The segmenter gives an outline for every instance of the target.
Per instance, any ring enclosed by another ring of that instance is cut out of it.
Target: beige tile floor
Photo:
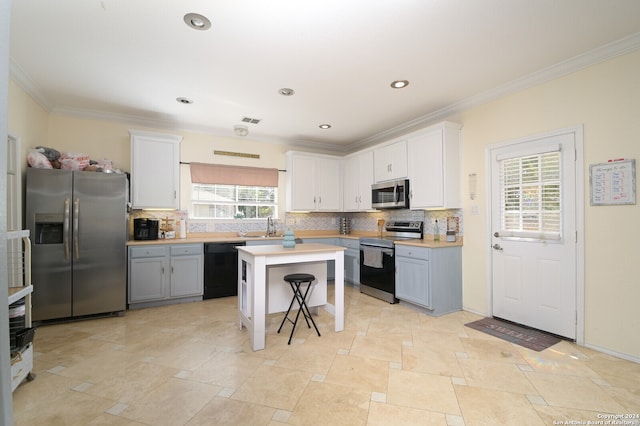
[[[252,352],[246,330],[239,330],[236,320],[236,297],[127,312],[124,317],[99,319],[40,327],[36,333],[35,381],[23,383],[14,394],[15,425],[453,425],[512,425],[605,424],[607,415],[631,415],[640,413],[640,365],[562,341],[544,352],[535,352],[464,327],[465,323],[479,319],[477,315],[461,312],[433,318],[401,305],[390,305],[346,287],[346,317],[345,332],[333,333],[333,317],[322,310],[316,319],[322,338],[304,326],[298,329],[291,345],[287,346],[289,324],[280,335],[275,333],[283,315],[269,315],[266,350]],[[639,424],[637,418],[626,424]]]

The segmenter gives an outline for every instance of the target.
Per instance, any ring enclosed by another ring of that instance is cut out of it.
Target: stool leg
[[[289,340],[288,339],[288,344],[290,344],[295,331],[295,330],[299,317],[301,310],[304,315],[304,311],[302,311],[302,305],[301,304],[296,314],[295,320],[293,321],[293,325]],[[300,288],[300,283],[295,283],[294,296],[294,300],[297,300],[300,305],[300,299],[301,295]],[[304,305],[304,300],[302,300],[302,301]],[[306,317],[305,315],[305,319],[306,321]]]
[[[277,332],[278,333],[280,333],[281,330],[286,320],[292,321],[288,318],[288,316],[289,314],[293,304],[297,299],[295,296],[296,293],[294,287],[293,283],[289,283],[294,293],[294,298],[292,298],[292,300],[287,311],[279,328]]]
[[[304,311],[303,312],[305,319],[310,319],[319,337],[321,336],[321,335],[312,316],[308,307],[306,303],[306,298],[308,294],[311,287],[311,283],[310,281],[303,297],[302,302],[300,309]],[[309,325],[308,320],[307,323]],[[306,309],[306,314],[305,312]]]

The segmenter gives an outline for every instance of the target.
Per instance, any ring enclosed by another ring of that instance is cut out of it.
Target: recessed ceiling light
[[[195,13],[189,13],[184,16],[184,22],[191,28],[198,30],[207,30],[211,27],[211,23],[209,19],[202,15]]]
[[[193,104],[193,100],[183,97],[178,97],[177,99],[176,97],[176,101],[182,104]]]
[[[391,83],[391,87],[395,89],[398,89],[403,88],[409,85],[409,81],[407,80],[396,80]]]
[[[278,93],[284,96],[291,96],[295,93],[293,89],[287,88],[282,88],[278,90]]]
[[[319,128],[324,129],[328,129],[332,127],[330,124],[321,124],[320,126],[319,124]]]

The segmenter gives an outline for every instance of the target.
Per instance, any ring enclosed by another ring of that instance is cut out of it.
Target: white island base
[[[285,248],[281,245],[238,246],[238,311],[240,328],[246,327],[249,331],[251,347],[255,351],[264,349],[266,337],[266,314],[286,311],[293,296],[289,286],[281,279],[288,273],[302,272],[314,274],[317,279],[309,299],[309,307],[322,306],[335,317],[335,332],[344,331],[344,247],[321,244],[298,244],[293,248]],[[326,264],[328,260],[335,260],[335,287],[333,304],[328,303],[326,284]]]

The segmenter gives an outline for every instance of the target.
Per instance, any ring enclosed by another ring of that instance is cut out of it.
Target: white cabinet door
[[[375,177],[376,182],[380,182],[395,179],[405,178],[408,176],[407,163],[407,141],[403,140],[398,142],[378,148],[374,151]]]
[[[306,154],[302,155],[291,152],[287,152],[287,211],[341,211],[342,205],[342,183],[340,165],[340,159],[336,157],[320,156]]]
[[[359,164],[360,160],[358,156],[354,156],[346,159],[344,163],[344,174],[345,178],[344,187],[344,196],[343,205],[345,211],[355,211],[359,210],[359,204],[358,197],[360,196],[359,179]]]
[[[444,123],[433,128],[425,133],[410,137],[408,141],[408,174],[411,185],[410,200],[410,206],[417,209],[428,208],[460,208],[460,149],[459,126],[452,123]]]
[[[196,255],[192,256],[171,256],[171,276],[170,297],[197,296],[203,294],[203,262],[202,255]]]
[[[134,130],[130,130],[131,138],[131,199],[133,208],[162,208],[179,209],[179,160],[180,154],[179,145],[183,137],[179,136],[151,133]]]
[[[316,161],[316,181],[317,195],[316,210],[321,211],[341,211],[341,202],[342,192],[340,175],[340,164],[338,159],[317,158]]]
[[[371,151],[355,155],[346,159],[344,165],[345,174],[344,195],[344,202],[343,206],[345,211],[363,211],[371,209],[371,186],[374,182],[374,153]]]
[[[315,168],[315,159],[312,157],[298,156],[293,156],[290,163],[287,167],[287,174],[291,173],[292,178],[287,181],[287,189],[290,194],[287,201],[291,203],[291,210],[307,210],[312,211],[316,209]]]

